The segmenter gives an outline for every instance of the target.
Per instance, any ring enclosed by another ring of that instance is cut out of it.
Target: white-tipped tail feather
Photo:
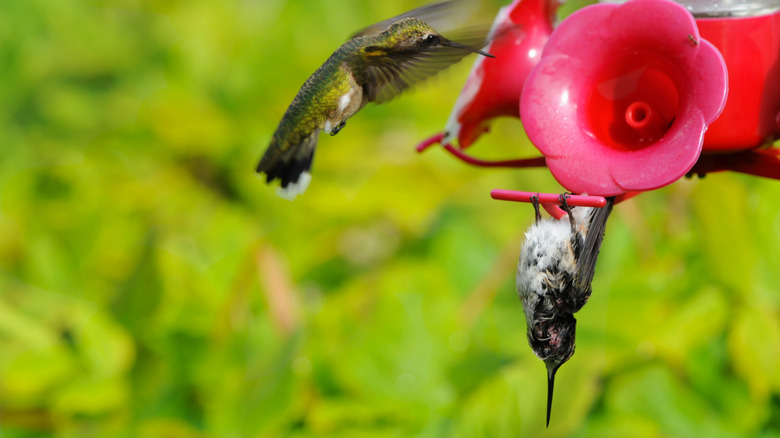
[[[283,198],[291,201],[295,199],[298,195],[303,194],[307,189],[310,183],[312,177],[309,172],[302,172],[299,176],[298,180],[290,183],[285,187],[279,187],[277,190],[277,195]]]

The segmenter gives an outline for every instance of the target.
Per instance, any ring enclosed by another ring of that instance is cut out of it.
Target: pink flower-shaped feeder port
[[[478,57],[448,119],[444,132],[423,141],[416,149],[421,152],[432,145],[439,143],[448,151],[460,159],[474,165],[488,167],[518,167],[545,166],[543,157],[528,159],[500,161],[486,161],[470,157],[461,151],[474,143],[481,135],[489,130],[488,122],[494,118],[503,116],[518,118],[520,95],[527,76],[540,59],[542,50],[552,32],[554,16],[560,0],[516,0],[501,9],[495,19],[491,31],[492,40],[485,50],[496,58]]]
[[[520,111],[528,137],[546,157],[548,166],[557,181],[572,192],[610,197],[628,191],[646,191],[670,184],[690,170],[700,156],[705,129],[721,112],[727,97],[727,72],[722,56],[714,46],[700,38],[694,19],[684,7],[667,0],[631,0],[621,5],[599,4],[580,9],[562,22],[551,35],[539,63],[530,74],[522,93]]]
[[[525,81],[532,68],[538,63],[544,46],[553,30],[554,15],[560,0],[516,0],[508,6],[501,8],[495,20],[491,31],[493,38],[486,50],[497,58],[477,58],[448,120],[442,142],[446,144],[454,143],[456,139],[460,148],[466,149],[482,134],[488,131],[487,123],[490,119],[501,116],[519,118],[519,108],[518,104]]]

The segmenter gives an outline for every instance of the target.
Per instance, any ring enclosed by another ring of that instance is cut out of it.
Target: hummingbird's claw
[[[346,121],[342,121],[331,130],[330,135],[333,136],[337,134],[340,130],[344,128],[346,124]]]
[[[538,194],[530,197],[531,202],[534,207],[535,211],[535,223],[538,223],[541,219],[541,215],[539,207],[539,199]]]
[[[573,234],[576,230],[576,226],[574,218],[571,212],[571,208],[568,204],[567,200],[569,197],[569,193],[562,193],[559,198],[562,208],[568,215],[571,226]]]
[[[564,193],[560,195],[559,196],[559,201],[561,205],[563,210],[568,214],[570,210],[570,208],[567,201],[569,197],[570,197],[568,193]]]

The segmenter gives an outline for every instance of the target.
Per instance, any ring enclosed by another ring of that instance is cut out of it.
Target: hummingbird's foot
[[[342,121],[331,130],[330,135],[333,136],[337,134],[340,130],[344,128],[346,124],[346,121]]]
[[[576,233],[576,226],[574,218],[571,212],[571,208],[568,204],[567,200],[569,197],[569,193],[562,193],[559,198],[563,212],[564,210],[567,214],[571,225],[572,233]]]
[[[535,223],[538,223],[541,219],[541,215],[539,207],[539,199],[538,194],[530,197],[530,200],[535,210]]]

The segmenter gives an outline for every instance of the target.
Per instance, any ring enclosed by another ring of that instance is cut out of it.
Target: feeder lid
[[[780,3],[776,0],[673,0],[685,7],[697,18],[749,17],[753,17],[780,12]],[[601,0],[601,3],[624,3],[624,0]]]

